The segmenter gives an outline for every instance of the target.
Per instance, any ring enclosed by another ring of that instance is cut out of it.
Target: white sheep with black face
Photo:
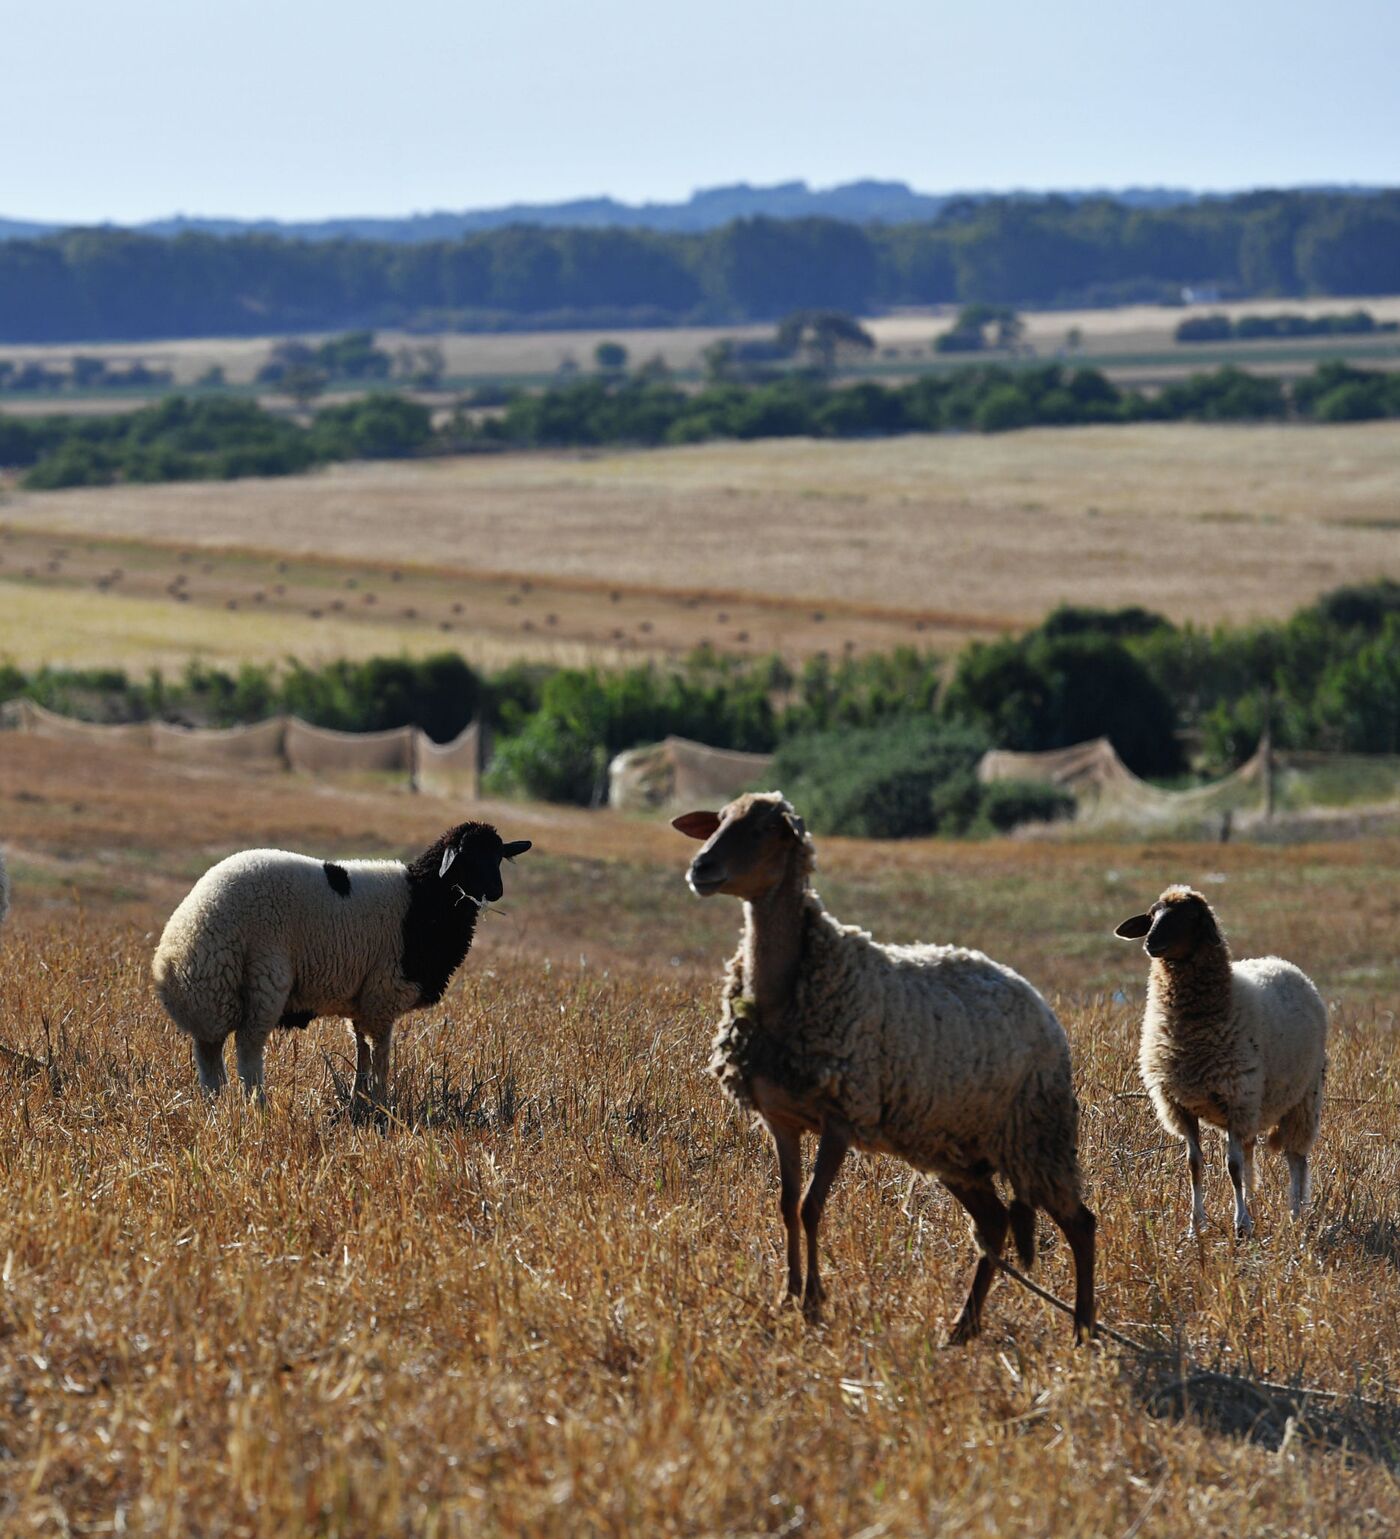
[[[351,1020],[357,1040],[355,1106],[384,1105],[393,1024],[401,1014],[438,1001],[471,945],[479,908],[502,897],[501,863],[531,848],[528,840],[505,843],[490,825],[468,822],[448,830],[411,864],[383,860],[334,862],[285,851],[254,848],[229,856],[208,870],[172,914],[155,952],[152,969],[157,993],[175,1024],[194,1039],[201,1086],[215,1095],[226,1082],[223,1058],[225,1039],[234,1034],[239,1075],[246,1093],[262,1096],[264,1046],[274,1028],[304,1028],[315,1016],[342,1016]]]
[[[1295,965],[1273,956],[1234,962],[1211,905],[1201,893],[1178,885],[1167,889],[1148,911],[1123,921],[1114,931],[1119,937],[1142,940],[1151,963],[1140,1050],[1140,1072],[1162,1126],[1186,1142],[1193,1198],[1191,1235],[1206,1225],[1200,1123],[1223,1130],[1227,1140],[1227,1167],[1235,1193],[1235,1232],[1246,1237],[1254,1228],[1248,1202],[1254,1187],[1253,1151],[1257,1137],[1267,1131],[1270,1148],[1284,1152],[1290,1169],[1290,1210],[1296,1219],[1309,1196],[1309,1157],[1317,1136],[1326,1066],[1327,1009],[1312,981]]]
[[[1018,973],[976,951],[941,945],[884,945],[829,915],[809,883],[814,847],[793,807],[777,792],[742,796],[718,812],[691,812],[673,821],[680,832],[704,841],[686,876],[696,895],[729,894],[744,901],[744,938],[725,975],[722,1018],[710,1067],[730,1097],[763,1119],[774,1140],[781,1183],[780,1208],[787,1238],[787,1290],[813,1312],[820,1306],[817,1235],[828,1193],[849,1148],[890,1153],[937,1177],[968,1214],[981,1255],[951,1340],[975,1337],[1008,1230],[1026,1267],[1033,1263],[1036,1208],[1046,1210],[1068,1238],[1076,1274],[1074,1318],[1077,1337],[1088,1337],[1094,1326],[1095,1218],[1082,1199],[1077,1143],[1078,1113],[1066,1035],[1045,999]],[[802,1198],[801,1138],[810,1132],[820,1139],[811,1184]],[[994,1185],[997,1175],[1012,1189],[1009,1208]],[[808,1245],[806,1282],[802,1275],[802,1232]]]

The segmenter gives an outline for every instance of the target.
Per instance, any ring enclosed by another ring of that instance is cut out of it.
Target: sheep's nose
[[[688,873],[688,884],[698,893],[703,893],[720,885],[724,879],[723,865],[711,855],[703,852],[692,861]]]

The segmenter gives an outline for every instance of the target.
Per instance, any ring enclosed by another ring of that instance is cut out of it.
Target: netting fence
[[[479,795],[483,743],[479,723],[472,722],[451,743],[437,744],[416,725],[365,734],[321,728],[292,715],[280,715],[255,723],[223,729],[182,727],[162,722],[97,724],[64,716],[26,699],[15,699],[0,706],[0,724],[14,730],[72,744],[89,752],[104,746],[148,751],[158,756],[203,765],[296,772],[312,776],[355,774],[374,774],[400,778],[419,791],[477,799]]]

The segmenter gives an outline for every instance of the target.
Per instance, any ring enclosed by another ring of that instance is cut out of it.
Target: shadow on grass
[[[1205,1370],[1174,1354],[1152,1353],[1138,1359],[1134,1393],[1149,1415],[1168,1421],[1191,1421],[1208,1432],[1247,1442],[1274,1452],[1293,1446],[1324,1451],[1340,1451],[1353,1458],[1363,1457],[1394,1472],[1400,1471],[1400,1404],[1386,1404],[1356,1395],[1326,1398],[1313,1391],[1258,1380],[1247,1374]]]
[[[1388,1216],[1370,1216],[1328,1223],[1318,1233],[1313,1247],[1320,1256],[1327,1256],[1354,1248],[1367,1257],[1383,1261],[1396,1271],[1400,1271],[1400,1221]]]
[[[542,1131],[554,1108],[539,1098],[520,1094],[515,1073],[508,1063],[496,1071],[479,1075],[474,1068],[467,1079],[456,1077],[445,1067],[398,1073],[391,1084],[387,1113],[356,1104],[352,1077],[327,1053],[324,1058],[333,1101],[332,1122],[364,1120],[388,1131],[464,1130],[489,1133],[513,1130],[528,1135]]]

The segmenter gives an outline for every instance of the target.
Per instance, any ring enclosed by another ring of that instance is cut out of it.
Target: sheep
[[[390,1044],[395,1019],[410,1010],[438,1002],[471,945],[479,908],[503,896],[500,863],[530,849],[528,839],[505,843],[488,824],[467,822],[448,830],[410,864],[387,860],[334,862],[280,850],[252,849],[233,854],[210,868],[170,916],[151,966],[157,993],[175,1024],[194,1039],[200,1086],[214,1096],[225,1086],[224,1043],[234,1033],[239,1077],[249,1097],[263,1098],[263,1050],[273,1028],[303,1028],[318,1015],[348,1016],[358,1043],[353,1108],[385,1106]]]
[[[1317,1136],[1326,1064],[1327,1009],[1312,981],[1299,968],[1273,955],[1232,963],[1225,938],[1207,898],[1186,886],[1171,886],[1147,912],[1124,920],[1114,931],[1120,938],[1141,939],[1151,962],[1139,1057],[1142,1078],[1163,1128],[1185,1141],[1193,1199],[1189,1238],[1206,1227],[1200,1122],[1222,1129],[1227,1138],[1227,1166],[1235,1194],[1234,1227],[1239,1238],[1254,1231],[1248,1204],[1254,1189],[1253,1153],[1257,1136],[1267,1130],[1269,1146],[1285,1153],[1290,1171],[1290,1211],[1296,1220],[1309,1198],[1309,1155]]]
[[[886,946],[829,915],[809,881],[816,853],[802,821],[780,792],[746,794],[718,811],[693,811],[674,819],[673,827],[704,844],[689,866],[686,880],[697,897],[726,893],[743,899],[745,922],[740,949],[727,966],[710,1071],[733,1100],[762,1119],[774,1141],[780,1180],[780,1210],[786,1236],[786,1293],[815,1317],[825,1296],[818,1265],[818,1235],[826,1199],[849,1148],[889,1153],[938,1178],[968,1213],[979,1254],[965,1303],[950,1332],[950,1345],[970,1341],[981,1329],[983,1308],[1009,1229],[1026,1268],[1035,1260],[1035,1208],[1045,1208],[1068,1239],[1076,1269],[1075,1336],[1086,1340],[1094,1328],[1095,1217],[1082,1200],[1077,1145],[1078,1111],[1065,1032],[1042,996],[1017,973],[978,952],[950,946]],[[804,1133],[819,1138],[812,1180],[799,1206]],[[1008,1210],[992,1180],[999,1173],[1014,1193]],[[803,1230],[808,1260],[805,1288],[801,1263]]]

